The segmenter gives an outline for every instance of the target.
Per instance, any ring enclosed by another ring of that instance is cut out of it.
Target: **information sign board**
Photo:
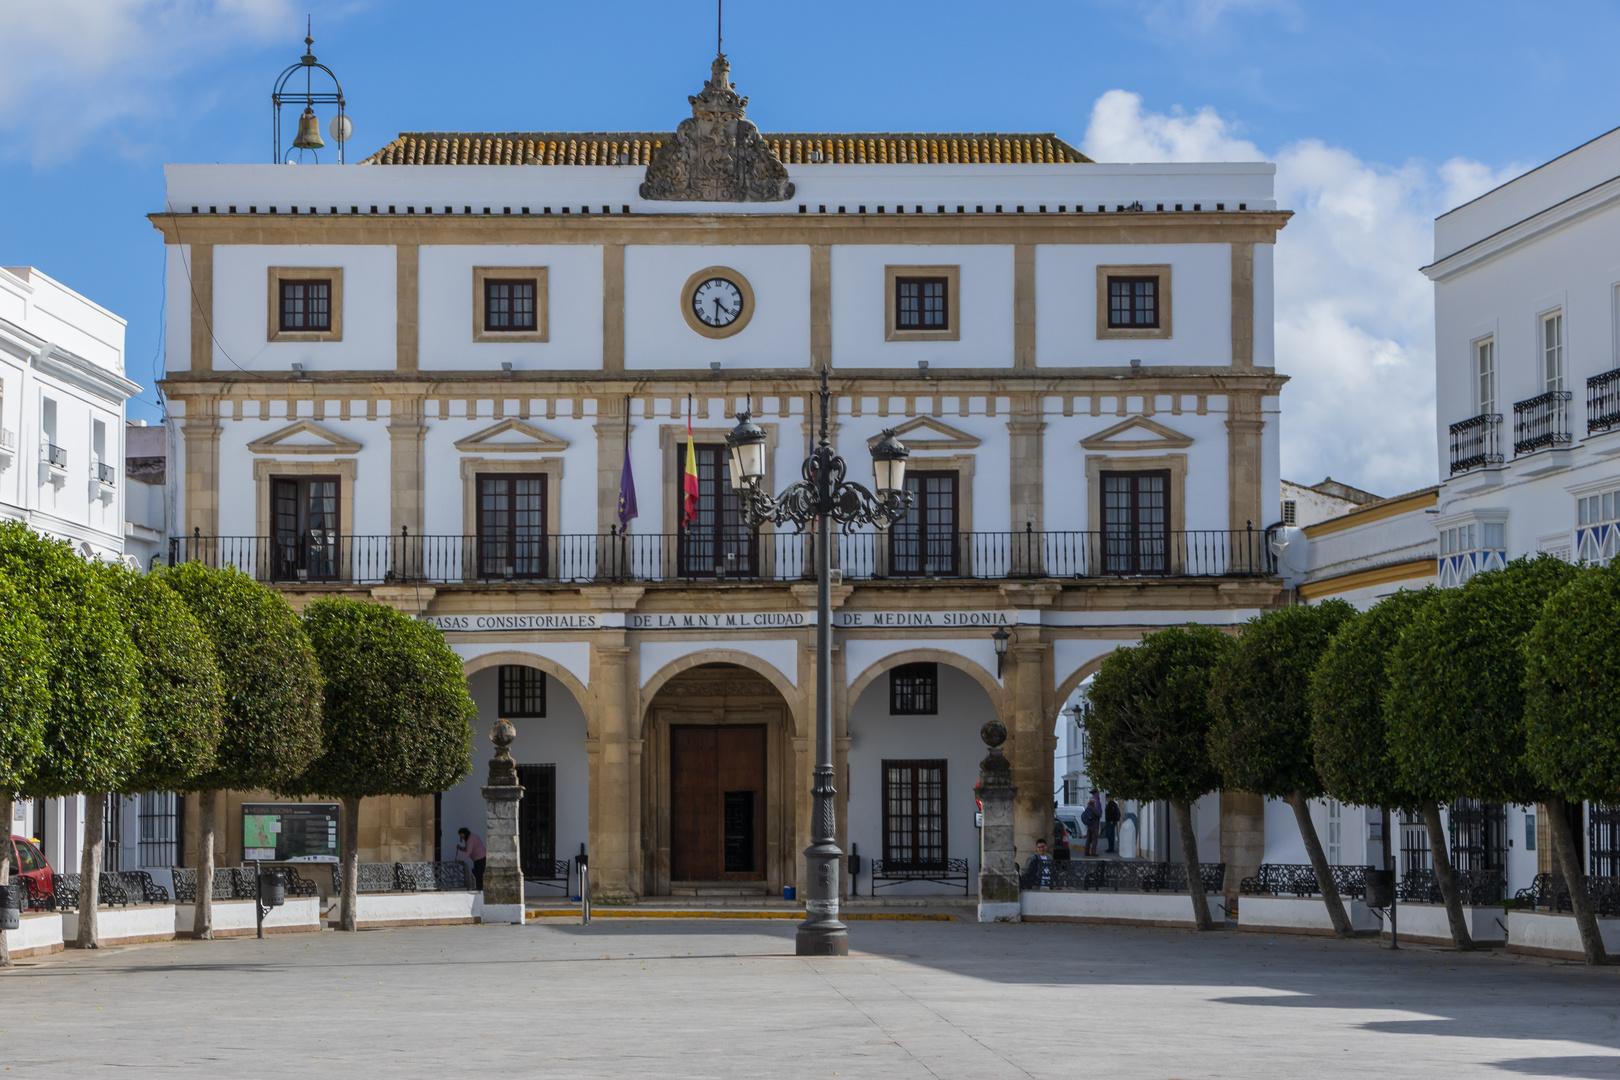
[[[243,861],[336,863],[339,859],[338,826],[339,804],[302,803],[243,803]]]

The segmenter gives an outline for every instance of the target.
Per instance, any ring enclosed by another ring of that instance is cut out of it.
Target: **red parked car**
[[[13,835],[10,839],[13,847],[11,867],[11,876],[31,879],[33,883],[32,889],[24,885],[23,899],[25,906],[32,907],[28,902],[30,895],[54,896],[53,870],[37,846],[25,838]]]

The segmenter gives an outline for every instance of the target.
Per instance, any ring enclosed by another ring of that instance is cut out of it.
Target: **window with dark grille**
[[[485,303],[484,327],[486,331],[533,332],[536,328],[536,282],[532,279],[504,280],[486,279],[484,283]]]
[[[955,471],[922,472],[908,470],[904,487],[913,496],[904,516],[890,528],[890,574],[899,577],[951,577],[957,574],[959,503],[959,474]]]
[[[883,828],[885,865],[891,868],[944,868],[947,857],[946,809],[946,760],[883,760]]]
[[[1449,806],[1449,827],[1453,868],[1460,871],[1506,870],[1507,839],[1505,806],[1500,804],[1465,798]]]
[[[1105,472],[1101,473],[1104,558],[1106,573],[1125,575],[1159,574],[1168,572],[1170,475],[1168,470],[1134,472]]]
[[[542,670],[524,665],[502,665],[499,669],[500,718],[544,718],[546,714],[546,675]]]
[[[103,800],[103,833],[102,872],[116,872],[123,870],[122,847],[124,798],[116,794],[107,794]]]
[[[327,332],[331,330],[331,280],[287,280],[280,280],[279,328],[283,331]]]
[[[896,295],[895,300],[896,328],[903,330],[949,330],[948,301],[948,279],[943,277],[897,277],[895,281]]]
[[[139,797],[138,815],[140,832],[139,845],[139,867],[144,868],[171,868],[179,865],[177,845],[178,831],[178,800],[174,792],[143,792]]]
[[[1588,871],[1592,876],[1607,877],[1620,877],[1620,805],[1593,803],[1589,806],[1589,846],[1590,861]]]
[[[523,877],[528,880],[553,880],[557,879],[556,860],[556,764],[518,764],[517,769],[519,783],[523,789],[518,812],[520,863]]]
[[[1297,522],[1297,501],[1293,499],[1284,499],[1282,505],[1282,523],[1286,526],[1294,526]]]
[[[1159,279],[1155,277],[1110,277],[1108,279],[1108,299],[1109,303],[1108,324],[1110,329],[1158,328],[1160,323],[1159,312]]]
[[[937,715],[938,664],[930,662],[920,662],[897,666],[890,672],[890,712],[894,715]]]
[[[740,501],[730,481],[728,450],[723,444],[696,444],[695,450],[698,484],[698,502],[695,520],[681,523],[678,555],[681,576],[703,578],[750,577],[756,574],[756,534],[743,517]],[[677,461],[677,470],[684,470],[684,449],[682,445]],[[678,484],[677,491],[684,519],[684,499]]]
[[[483,578],[535,579],[545,577],[547,568],[546,536],[547,532],[547,478],[545,474],[494,473],[477,475],[478,574]]]
[[[1408,811],[1400,815],[1400,865],[1403,875],[1407,872],[1432,869],[1432,859],[1427,828],[1424,818],[1420,813]]]
[[[338,575],[340,532],[340,486],[338,477],[271,477],[271,498],[273,575],[278,580],[332,580]]]

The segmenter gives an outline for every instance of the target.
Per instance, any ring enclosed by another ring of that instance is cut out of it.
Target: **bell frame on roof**
[[[309,108],[318,103],[336,105],[338,118],[346,118],[346,104],[341,84],[331,69],[318,62],[312,51],[313,40],[311,31],[307,31],[305,53],[300,60],[283,71],[275,83],[272,95],[273,127],[273,162],[279,164],[285,161],[283,148],[281,112],[284,104],[302,104]],[[334,90],[317,92],[313,90],[313,72],[318,69],[331,80]],[[306,84],[304,90],[288,90],[287,85],[300,70],[305,74]],[[346,140],[338,141],[338,163],[343,165]],[[290,144],[285,150],[289,156],[293,148]]]

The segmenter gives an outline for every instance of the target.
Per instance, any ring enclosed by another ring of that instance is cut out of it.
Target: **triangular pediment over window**
[[[1082,440],[1080,445],[1087,450],[1119,450],[1123,451],[1181,449],[1190,446],[1194,440],[1190,437],[1144,416],[1131,417]]]
[[[566,450],[569,445],[568,441],[516,418],[508,418],[472,435],[458,441],[454,445],[457,450],[465,452],[503,452],[554,453]]]
[[[980,446],[980,439],[931,417],[918,417],[895,426],[894,431],[908,449],[915,451],[971,450]],[[869,447],[877,444],[883,438],[881,434],[868,439]]]
[[[360,443],[307,419],[295,423],[247,444],[249,451],[256,454],[356,454],[363,448]]]

